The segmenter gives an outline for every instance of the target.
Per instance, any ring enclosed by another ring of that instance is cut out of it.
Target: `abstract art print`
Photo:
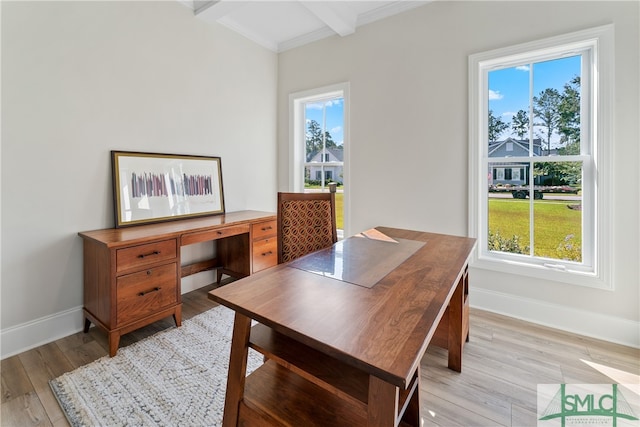
[[[221,165],[220,157],[189,155],[148,153],[119,151],[111,151],[112,162],[115,222],[116,228],[135,225],[201,216],[220,214],[224,213],[224,202]]]

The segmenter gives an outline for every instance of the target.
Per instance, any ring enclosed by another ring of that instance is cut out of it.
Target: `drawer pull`
[[[269,252],[262,253],[262,256],[268,256],[273,254],[273,252],[271,251],[267,251]]]
[[[153,252],[146,254],[142,254],[138,255],[138,258],[142,259],[149,256],[159,255],[162,252],[158,251],[153,251]]]
[[[272,226],[265,226],[267,227],[262,227],[261,230],[263,231],[267,231],[272,229]]]
[[[150,290],[138,293],[138,296],[144,296],[149,293],[154,292],[160,291],[162,289],[159,287],[155,287],[155,288]]]
[[[223,235],[225,233],[222,231],[217,231],[218,236],[219,235]]]

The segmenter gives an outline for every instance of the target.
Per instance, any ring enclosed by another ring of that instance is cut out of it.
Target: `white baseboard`
[[[181,293],[184,294],[216,282],[217,276],[216,270],[212,270],[210,271],[206,271],[181,278]]]
[[[470,303],[471,307],[477,308],[542,325],[589,337],[603,340],[636,348],[640,348],[640,322],[633,321],[616,317],[525,298],[470,286]]]
[[[25,323],[4,329],[0,333],[0,359],[4,359],[39,346],[73,334],[83,330],[84,322],[82,306],[61,312]],[[209,271],[182,278],[181,293],[186,293],[215,282],[216,271]]]
[[[640,323],[619,318],[566,307],[483,289],[470,287],[470,303],[472,307],[497,313],[538,324],[555,328],[582,335],[637,348],[640,348]],[[0,333],[0,359],[4,359],[39,346],[76,333],[83,329],[83,320],[82,307],[77,307],[16,326],[4,329]],[[182,290],[183,294],[203,285],[186,282]]]
[[[0,358],[4,359],[39,346],[73,334],[83,330],[83,318],[82,307],[77,307],[71,309],[25,323],[4,329],[0,333]]]

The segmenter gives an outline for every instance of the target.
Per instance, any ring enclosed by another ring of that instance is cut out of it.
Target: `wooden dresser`
[[[203,271],[217,269],[217,281],[224,274],[240,278],[277,264],[276,214],[256,211],[240,211],[221,215],[122,228],[89,231],[78,233],[83,240],[84,274],[84,300],[85,332],[94,324],[109,335],[109,356],[115,356],[122,335],[166,317],[173,315],[177,326],[181,326],[181,278]],[[181,266],[180,251],[182,246],[209,241],[216,246],[216,258]]]

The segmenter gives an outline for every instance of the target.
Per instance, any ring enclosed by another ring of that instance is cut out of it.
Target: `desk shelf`
[[[352,400],[346,400],[331,393],[270,359],[261,367],[248,376],[245,385],[244,397],[240,405],[238,425],[311,426],[324,426],[349,427],[366,425],[366,408],[364,404],[357,404]]]
[[[265,425],[316,425],[349,426],[366,425],[369,385],[369,375],[360,370],[277,332],[260,323],[251,328],[249,347],[265,355],[268,361],[246,379],[244,402],[240,405],[239,420],[257,420],[250,417],[256,416],[263,420],[272,420]],[[401,419],[419,383],[419,372],[416,373],[406,390],[399,390],[397,421],[395,425],[405,425]],[[344,417],[342,411],[350,415]]]

